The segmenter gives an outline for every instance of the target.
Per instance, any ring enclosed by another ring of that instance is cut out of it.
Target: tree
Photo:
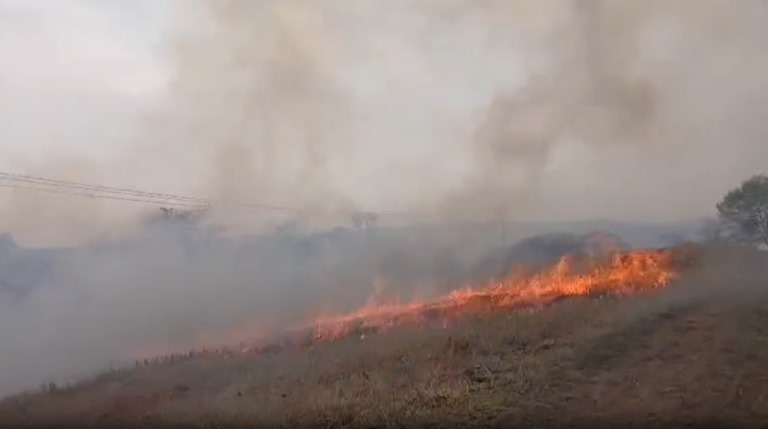
[[[756,175],[743,182],[740,187],[729,191],[717,206],[718,213],[726,235],[733,240],[754,245],[768,245],[768,176],[762,175]]]

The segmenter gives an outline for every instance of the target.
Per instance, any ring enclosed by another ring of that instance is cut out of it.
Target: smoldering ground
[[[764,143],[768,56],[762,48],[767,14],[763,1],[649,1],[388,1],[230,1],[176,3],[173,36],[167,59],[174,73],[165,106],[151,114],[126,150],[119,165],[142,175],[134,180],[182,193],[211,196],[223,203],[213,220],[231,227],[274,226],[274,218],[255,211],[227,210],[227,204],[255,201],[287,206],[324,227],[339,221],[316,221],[315,213],[381,209],[409,213],[422,222],[506,217],[556,219],[596,216],[664,220],[707,213],[723,192],[760,167],[768,152]],[[56,263],[51,280],[20,301],[2,301],[2,387],[15,390],[55,377],[97,370],[112,362],[129,360],[141,348],[200,341],[221,341],[231,328],[290,324],[322,310],[343,310],[361,303],[372,292],[371,278],[382,275],[413,287],[417,277],[428,294],[449,278],[444,273],[458,261],[471,267],[477,255],[459,240],[433,239],[430,249],[460,249],[456,258],[425,257],[413,234],[374,252],[364,239],[349,239],[342,247],[326,246],[314,260],[295,248],[252,244],[244,248],[205,239],[193,247],[177,238],[162,235],[139,245],[78,249]],[[77,215],[52,217],[50,198],[12,197],[3,208],[14,229],[33,234],[41,228],[67,235],[99,225],[117,228],[126,217],[107,202],[95,202],[91,211],[67,204]],[[70,170],[94,173],[90,181],[121,185],[127,170],[83,162]],[[33,172],[68,179],[70,174],[55,159],[38,164]],[[411,268],[420,276],[398,275]]]

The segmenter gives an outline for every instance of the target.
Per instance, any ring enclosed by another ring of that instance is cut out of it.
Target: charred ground
[[[5,425],[100,425],[123,424],[219,426],[269,426],[277,424],[320,427],[507,426],[514,424],[620,423],[624,425],[722,423],[732,426],[759,427],[768,419],[768,373],[763,364],[768,358],[768,263],[764,253],[730,247],[676,249],[681,262],[690,266],[674,284],[660,292],[636,296],[564,299],[548,307],[469,317],[444,328],[413,329],[407,325],[381,334],[320,344],[306,350],[279,350],[254,358],[243,356],[207,356],[180,362],[164,362],[105,374],[87,382],[58,391],[13,397],[0,404],[0,424]]]

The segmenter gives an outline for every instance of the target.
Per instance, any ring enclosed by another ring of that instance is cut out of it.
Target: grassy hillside
[[[22,423],[39,425],[142,423],[154,426],[181,424],[212,427],[284,425],[294,427],[415,427],[419,426],[506,427],[516,424],[610,423],[641,427],[651,423],[717,423],[750,427],[762,427],[768,418],[768,265],[762,253],[727,251],[709,251],[702,268],[689,273],[674,285],[655,295],[564,300],[546,308],[468,318],[446,328],[422,329],[404,327],[382,334],[317,345],[309,350],[287,350],[256,358],[218,356],[173,363],[161,363],[110,373],[64,390],[13,397],[0,403],[0,428]]]

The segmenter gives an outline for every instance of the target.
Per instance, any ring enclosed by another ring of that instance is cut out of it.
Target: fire
[[[615,254],[606,260],[579,260],[574,257],[565,257],[550,269],[531,274],[518,273],[509,276],[504,280],[454,291],[444,297],[430,301],[380,303],[379,299],[374,299],[358,310],[349,314],[314,319],[278,336],[279,341],[254,341],[236,348],[204,349],[175,356],[186,358],[211,355],[258,354],[289,348],[305,349],[319,342],[337,340],[350,337],[361,337],[368,333],[381,332],[402,325],[444,325],[463,317],[507,310],[546,305],[567,297],[612,294],[630,294],[656,290],[669,284],[676,276],[676,260],[670,251],[637,251]],[[378,286],[374,298],[378,298],[381,291]]]
[[[666,286],[675,276],[670,255],[659,250],[616,254],[607,261],[579,261],[571,257],[562,258],[553,268],[529,276],[513,275],[499,282],[495,282],[482,287],[471,287],[455,291],[444,297],[433,301],[402,304],[368,305],[353,313],[341,316],[314,320],[308,327],[315,332],[315,340],[337,339],[352,335],[383,331],[405,323],[420,324],[439,322],[444,324],[461,317],[517,308],[544,305],[562,298],[600,294],[626,294],[652,290]]]

